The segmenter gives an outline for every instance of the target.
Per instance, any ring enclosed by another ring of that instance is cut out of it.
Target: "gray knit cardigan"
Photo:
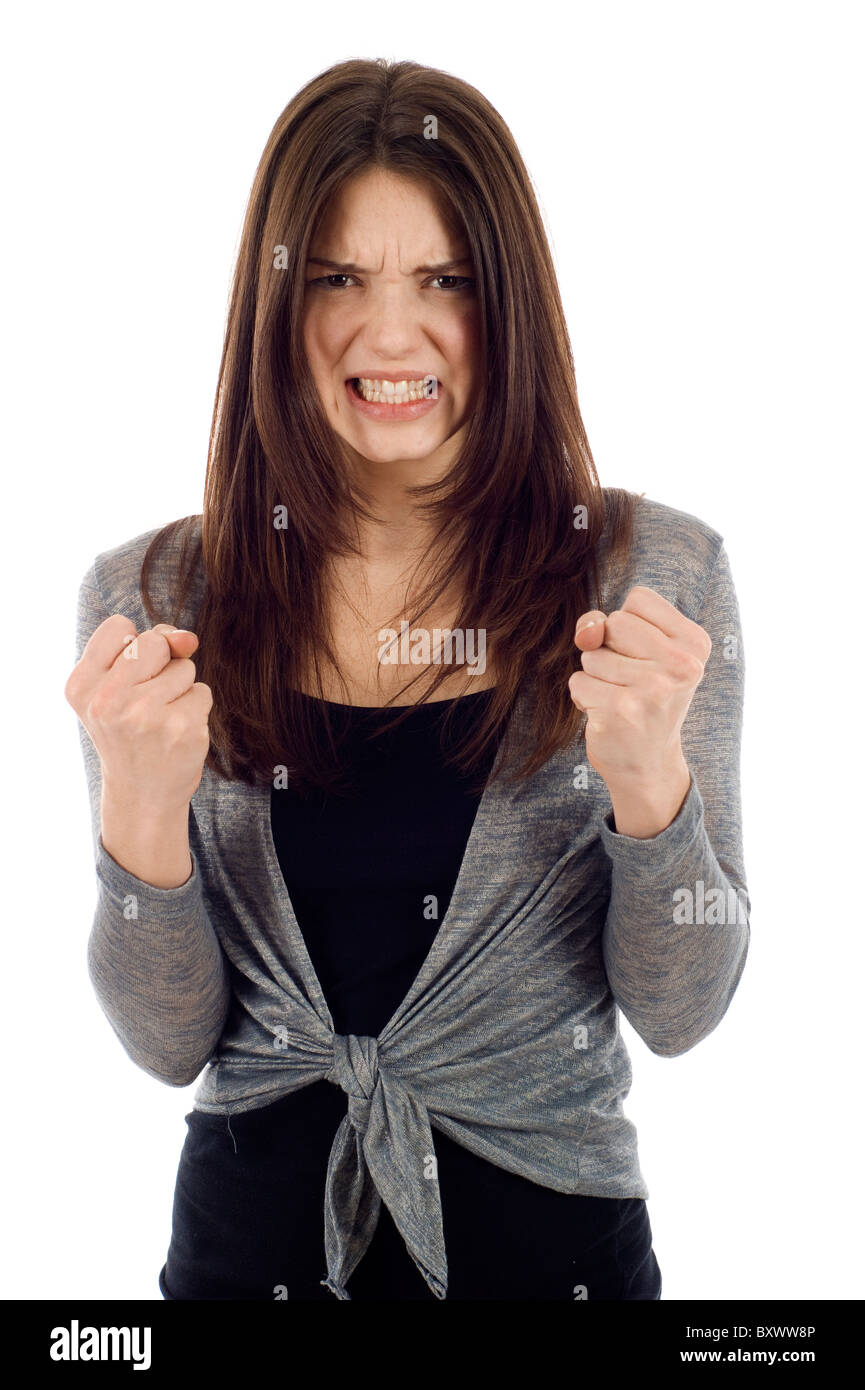
[[[683,727],[682,744],[691,774],[690,790],[674,822],[651,839],[616,833],[607,789],[575,741],[525,783],[489,782],[480,802],[449,906],[414,984],[378,1037],[337,1035],[292,907],[270,832],[270,782],[253,788],[206,772],[190,806],[191,878],[177,889],[154,888],[125,871],[103,848],[100,836],[100,762],[79,722],[90,800],[98,899],[88,945],[88,969],[101,1006],[131,1060],[168,1085],[187,1086],[203,1071],[192,1106],[223,1116],[263,1106],[322,1077],[343,1088],[349,1103],[330,1152],[324,1209],[325,1285],[340,1299],[350,1298],[346,1284],[371,1240],[383,1200],[426,1282],[440,1299],[447,1295],[447,1268],[433,1134],[437,1129],[485,1160],[558,1192],[620,1198],[649,1196],[638,1161],[635,1127],[622,1111],[633,1073],[617,1019],[619,1009],[653,1052],[667,1058],[687,1052],[718,1025],[736,989],[748,951],[750,906],[743,863],[739,771],[745,654],[737,602],[721,535],[691,515],[643,497],[637,504],[631,559],[604,590],[604,611],[620,606],[635,583],[655,589],[708,631],[714,646]],[[111,613],[123,613],[140,631],[151,625],[141,605],[137,579],[152,530],[97,556],[79,590],[76,662],[91,632]],[[532,696],[530,684],[513,710],[506,739],[525,740]],[[167,614],[172,551],[153,587]],[[182,624],[194,629],[198,586]]]

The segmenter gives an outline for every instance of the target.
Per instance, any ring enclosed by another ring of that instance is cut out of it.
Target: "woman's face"
[[[458,449],[475,400],[479,377],[479,323],[470,252],[462,236],[449,226],[429,192],[417,181],[377,168],[353,177],[335,199],[311,244],[306,269],[304,337],[308,359],[325,412],[334,430],[364,459],[380,464],[429,463],[421,480],[413,468],[411,481],[425,481],[446,471]],[[368,402],[359,398],[354,382],[360,377],[369,390],[389,399]],[[404,404],[389,398],[394,386],[399,394],[405,381],[413,398]]]

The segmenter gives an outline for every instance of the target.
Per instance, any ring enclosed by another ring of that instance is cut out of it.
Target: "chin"
[[[400,462],[421,464],[431,456],[439,448],[442,441],[428,443],[413,449],[399,448],[395,445],[388,448],[377,448],[359,443],[351,445],[355,452],[372,463],[387,464]]]

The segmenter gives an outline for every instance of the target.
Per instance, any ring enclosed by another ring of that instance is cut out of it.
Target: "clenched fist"
[[[160,624],[139,634],[129,619],[117,613],[104,620],[92,634],[63,691],[87,731],[101,759],[103,785],[124,802],[169,815],[188,805],[200,782],[210,744],[208,718],[213,702],[210,686],[195,681],[195,667],[190,657],[199,643],[195,633]]]
[[[621,608],[607,615],[598,611],[587,612],[579,618],[574,640],[581,652],[582,670],[573,673],[568,683],[573,703],[587,714],[586,757],[612,791],[637,786],[660,785],[675,774],[686,787],[686,767],[680,737],[682,726],[713,646],[707,632],[652,589],[638,585],[630,590]]]

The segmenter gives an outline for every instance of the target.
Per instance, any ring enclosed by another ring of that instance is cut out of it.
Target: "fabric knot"
[[[404,1075],[390,1063],[386,1049],[380,1071],[378,1039],[365,1035],[333,1034],[333,1061],[325,1079],[340,1087],[348,1097],[347,1112],[336,1131],[328,1162],[324,1200],[326,1277],[320,1282],[339,1299],[351,1299],[347,1281],[370,1244],[384,1202],[413,1260],[437,1299],[447,1297],[447,1265],[437,1179],[426,1171],[427,1158],[435,1153],[429,1118],[424,1102],[406,1087]]]
[[[379,1079],[378,1052],[377,1039],[366,1035],[345,1035],[335,1034],[333,1042],[334,1048],[334,1063],[326,1078],[342,1088],[349,1098],[348,1117],[352,1125],[359,1134],[364,1135],[368,1129],[372,1096]]]

